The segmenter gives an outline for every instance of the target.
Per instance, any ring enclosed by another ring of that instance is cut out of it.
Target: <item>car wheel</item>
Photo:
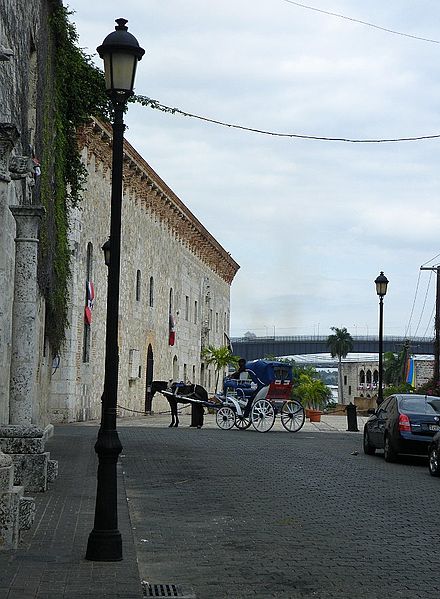
[[[373,446],[371,444],[369,436],[367,429],[364,429],[363,444],[364,453],[368,455],[374,455],[376,450],[377,449]]]
[[[429,471],[432,476],[439,477],[440,475],[439,452],[437,446],[433,445],[429,451],[429,461],[428,463],[429,467]]]
[[[398,455],[393,446],[392,445],[389,435],[386,435],[384,441],[384,457],[385,461],[390,462],[395,462],[397,459]]]

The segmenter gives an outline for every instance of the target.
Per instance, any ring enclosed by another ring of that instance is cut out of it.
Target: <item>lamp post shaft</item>
[[[123,158],[123,140],[124,130],[123,115],[124,103],[114,101],[111,205],[110,240],[110,263],[108,269],[106,336],[106,350],[104,384],[102,400],[101,423],[95,448],[99,460],[97,478],[97,488],[94,527],[89,536],[86,555],[86,559],[97,561],[118,561],[122,559],[122,541],[118,526],[117,501],[117,461],[122,448],[116,428],[119,353],[118,348],[118,329],[119,307],[122,198]]]
[[[120,271],[122,199],[123,163],[123,139],[125,127],[123,121],[123,104],[115,103],[114,108],[113,136],[112,171],[111,205],[110,240],[110,263],[108,269],[107,309],[105,370],[104,383],[104,397],[101,426],[107,430],[116,429],[116,420],[119,354],[118,341],[119,301],[120,285]]]
[[[383,297],[379,295],[379,366],[378,387],[377,404],[379,405],[383,400]]]

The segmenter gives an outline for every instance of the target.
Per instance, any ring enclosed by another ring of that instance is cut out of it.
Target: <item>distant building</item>
[[[357,362],[342,362],[342,378],[344,403],[354,402],[354,398],[372,398],[377,396],[378,383],[379,377],[379,364],[377,360],[365,360]],[[429,381],[433,374],[433,360],[424,358],[414,358],[414,387],[418,387]]]

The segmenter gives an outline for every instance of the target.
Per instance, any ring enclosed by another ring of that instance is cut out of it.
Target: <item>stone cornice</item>
[[[204,262],[229,285],[240,267],[231,256],[216,240],[158,175],[129,143],[124,140],[124,186],[126,194],[133,196],[133,200],[141,205],[168,228],[180,241],[184,245]],[[100,162],[105,170],[111,170],[112,154],[111,150],[112,140],[112,131],[111,127],[94,118],[79,131],[78,137],[80,150],[87,148],[87,159],[94,155],[96,165]]]

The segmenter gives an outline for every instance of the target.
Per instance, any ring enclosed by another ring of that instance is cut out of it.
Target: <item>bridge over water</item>
[[[328,354],[327,340],[329,336],[293,336],[289,337],[268,336],[252,338],[242,337],[231,338],[233,353],[248,360],[259,359],[269,356],[274,356],[278,357],[296,355],[319,354]],[[378,353],[378,336],[353,336],[353,353]],[[432,338],[418,337],[410,340],[410,352],[419,355],[434,355],[434,343]],[[406,338],[385,336],[383,340],[383,352],[391,351],[397,353],[403,349]]]

